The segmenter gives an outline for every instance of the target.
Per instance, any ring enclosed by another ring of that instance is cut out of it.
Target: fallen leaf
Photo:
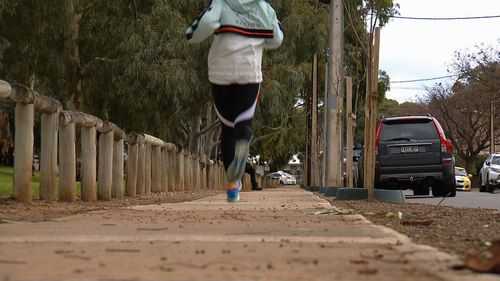
[[[486,273],[500,273],[500,240],[492,242],[491,247],[485,250],[481,251],[477,253],[469,253],[466,258],[465,263],[465,267],[477,272]]]
[[[403,214],[401,214],[403,213],[399,211],[397,212],[388,212],[386,215],[387,218],[392,218],[397,217],[398,219],[402,219]]]
[[[351,260],[350,263],[353,264],[368,264],[368,262],[364,260]]]
[[[378,270],[376,269],[369,268],[366,268],[358,270],[358,273],[361,274],[369,275],[373,275],[378,273]]]
[[[427,226],[433,223],[433,220],[403,220],[402,219],[401,224],[406,225],[423,226]]]

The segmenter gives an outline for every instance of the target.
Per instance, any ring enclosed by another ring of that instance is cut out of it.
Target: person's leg
[[[245,169],[245,173],[248,173],[250,176],[250,178],[252,186],[252,190],[261,190],[261,188],[259,188],[258,183],[256,178],[256,174],[255,170],[250,164],[246,163]]]
[[[238,180],[242,178],[249,153],[249,144],[253,136],[252,125],[252,121],[257,103],[260,84],[248,84],[246,85],[233,85],[234,91],[238,98],[238,100],[235,104],[238,112],[234,121],[235,137],[235,142],[234,157],[226,172],[228,180]]]
[[[229,190],[234,186],[237,181],[240,189],[241,185],[240,180],[244,172],[246,159],[248,157],[249,143],[252,137],[251,122],[254,114],[258,96],[259,84],[235,85],[218,85],[212,84],[212,92],[216,111],[222,126],[221,135],[221,145],[222,157],[227,177],[230,187],[227,188],[229,201],[238,201],[236,200],[230,200],[230,195]]]

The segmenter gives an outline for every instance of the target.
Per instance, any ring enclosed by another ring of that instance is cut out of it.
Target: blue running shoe
[[[244,173],[246,161],[249,153],[249,145],[248,141],[244,140],[240,140],[236,142],[234,159],[230,164],[226,172],[227,177],[229,182],[240,180]]]
[[[230,202],[236,202],[240,200],[240,198],[239,194],[242,187],[242,184],[240,180],[237,181],[232,183],[226,188],[227,196],[227,201]]]

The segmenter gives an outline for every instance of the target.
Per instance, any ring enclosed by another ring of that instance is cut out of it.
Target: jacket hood
[[[264,1],[262,0],[225,0],[229,7],[235,11],[240,13],[244,13],[247,12],[252,5],[257,2]]]

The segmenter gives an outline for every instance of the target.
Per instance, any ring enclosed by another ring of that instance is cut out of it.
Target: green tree
[[[0,77],[10,82],[16,81],[32,86],[40,93],[60,99],[67,107],[83,110],[104,119],[108,119],[127,131],[145,132],[215,157],[214,148],[218,142],[218,129],[211,102],[206,63],[210,40],[198,45],[187,45],[184,32],[194,18],[206,7],[207,1],[130,0],[116,1],[77,0],[61,1],[0,0]],[[327,45],[328,11],[326,6],[316,1],[290,0],[270,0],[285,27],[285,42],[279,50],[267,51],[263,63],[264,81],[254,124],[255,141],[251,149],[253,154],[262,154],[269,162],[282,163],[292,155],[303,152],[306,114],[302,105],[311,90],[311,59],[315,53],[324,54]],[[392,1],[372,1],[348,0],[346,11],[353,21],[346,21],[346,60],[350,74],[355,78],[358,90],[362,91],[365,52],[363,51],[364,21],[372,11],[377,11],[380,23],[386,23],[389,15],[394,12]]]
[[[475,164],[479,156],[479,153],[490,145],[490,104],[493,102],[497,103],[500,96],[500,53],[497,47],[480,45],[473,51],[457,51],[450,68],[456,74],[458,78],[453,85],[438,84],[428,90],[426,105],[429,112],[438,118],[452,141],[457,155],[465,164],[466,171],[476,172]],[[498,123],[500,118],[495,116],[494,124]],[[495,139],[500,139],[500,133],[495,133]]]

